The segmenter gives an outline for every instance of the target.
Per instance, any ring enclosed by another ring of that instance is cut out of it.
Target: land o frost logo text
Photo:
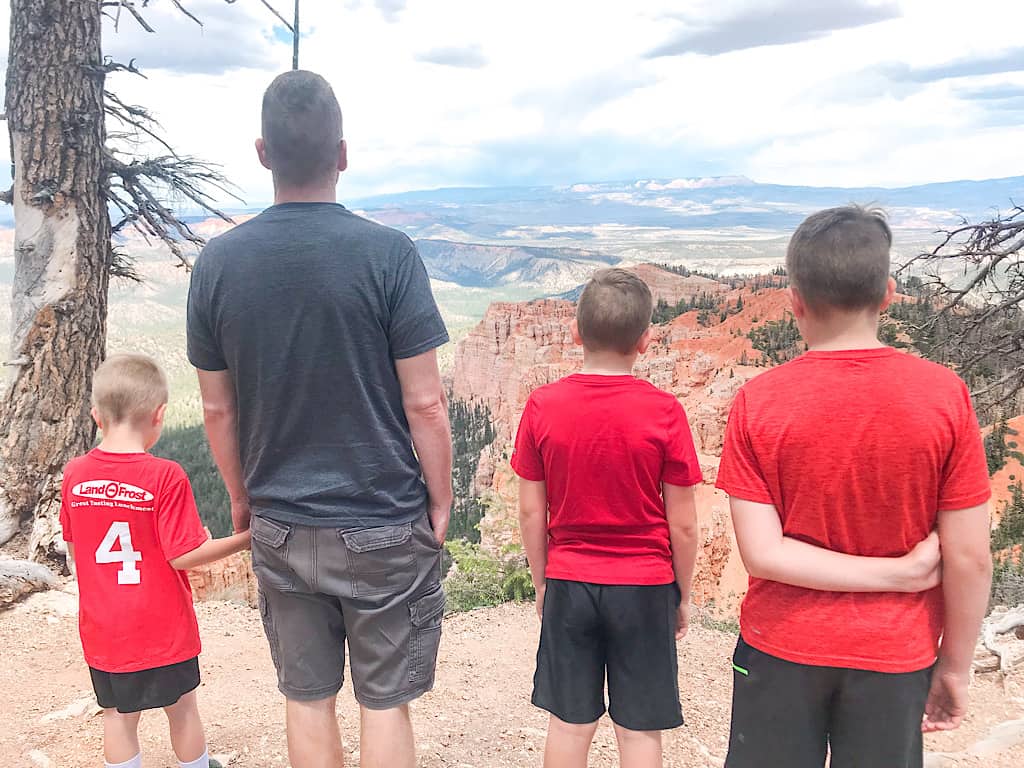
[[[154,499],[154,494],[144,489],[128,484],[110,480],[95,480],[77,484],[72,490],[74,495],[87,498],[126,502],[147,502]]]

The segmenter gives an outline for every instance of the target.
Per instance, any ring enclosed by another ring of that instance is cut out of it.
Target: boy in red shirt
[[[889,277],[891,234],[883,213],[851,206],[814,213],[795,232],[786,255],[793,311],[809,352],[752,380],[738,392],[730,417],[717,484],[730,495],[737,545],[752,579],[741,611],[741,636],[734,657],[734,701],[728,768],[822,768],[830,750],[832,767],[916,768],[923,764],[922,731],[955,728],[966,712],[969,669],[990,589],[989,482],[978,424],[966,386],[951,370],[882,345],[877,336],[879,316],[894,298],[895,282]],[[942,550],[942,589],[916,589],[891,568],[937,528]]]
[[[60,517],[65,541],[74,560],[80,595],[79,619],[81,640],[99,705],[104,709],[104,751],[106,768],[138,768],[142,764],[137,732],[141,710],[163,708],[169,721],[172,745],[182,768],[206,768],[217,764],[209,759],[194,692],[200,681],[198,659],[200,640],[186,571],[249,547],[248,532],[212,541],[200,521],[188,478],[178,464],[146,453],[160,437],[168,395],[166,378],[154,361],[143,355],[115,355],[102,364],[93,377],[92,414],[104,436],[97,448],[67,464],[64,474]]]
[[[632,376],[633,361],[648,347],[653,304],[649,287],[634,274],[617,268],[596,273],[580,297],[572,336],[584,349],[583,372],[535,390],[527,401],[517,435],[513,466],[520,479],[520,524],[543,621],[532,703],[551,712],[544,766],[584,766],[597,723],[605,709],[605,677],[607,672],[610,709],[624,766],[660,766],[662,730],[682,725],[677,678],[676,640],[687,631],[690,590],[697,545],[697,523],[693,488],[702,478],[686,416],[676,397]]]

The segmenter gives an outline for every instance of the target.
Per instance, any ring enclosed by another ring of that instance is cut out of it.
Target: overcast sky
[[[964,178],[989,178],[1024,174],[1024,3],[1012,0],[529,0],[302,0],[302,66],[324,74],[333,83],[343,109],[351,156],[343,197],[444,186],[542,184],[736,174],[764,182],[816,185],[903,185]],[[150,106],[179,150],[221,163],[252,205],[271,199],[270,180],[253,155],[262,91],[275,73],[291,67],[291,39],[258,0],[181,0],[205,25],[201,29],[174,9],[170,0],[151,0],[147,15],[157,34],[143,33],[124,13],[116,35],[111,22],[105,29],[104,51],[122,61],[134,57],[149,80],[115,74],[107,84],[124,99]],[[290,15],[291,0],[269,0]]]

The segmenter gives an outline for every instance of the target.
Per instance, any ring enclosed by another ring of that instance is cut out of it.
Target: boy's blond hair
[[[109,424],[136,423],[151,416],[157,409],[168,402],[168,387],[166,377],[156,361],[144,354],[113,354],[94,373],[91,402],[103,421]]]
[[[649,287],[634,273],[618,268],[598,270],[584,288],[577,305],[577,323],[580,336],[586,349],[591,352],[614,351],[626,355],[634,352],[640,339],[650,326],[653,312],[653,299]]]

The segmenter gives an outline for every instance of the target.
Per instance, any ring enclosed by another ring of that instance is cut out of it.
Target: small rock
[[[29,751],[28,756],[35,766],[39,766],[39,768],[53,768],[53,763],[47,755],[41,751],[36,749]]]

